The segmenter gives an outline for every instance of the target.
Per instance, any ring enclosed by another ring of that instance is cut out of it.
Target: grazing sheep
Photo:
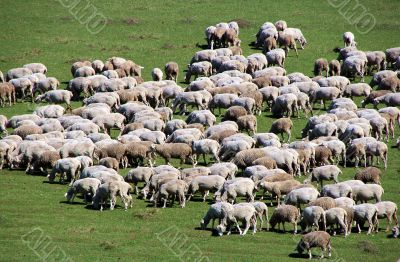
[[[330,235],[327,232],[323,231],[315,231],[302,236],[302,238],[298,244],[296,248],[297,252],[301,254],[306,250],[307,250],[309,257],[309,259],[313,259],[312,258],[311,248],[316,247],[320,247],[323,253],[324,252],[328,249],[328,257],[331,257],[331,249],[332,251]],[[324,254],[322,253],[321,259],[324,258]]]
[[[272,182],[268,182],[264,180],[257,184],[257,188],[259,189],[263,189],[264,191],[263,195],[267,192],[271,193],[271,201],[270,205],[272,206],[273,205],[272,201],[274,200],[272,199],[277,199],[277,205],[280,206],[280,200],[283,195],[286,195],[296,188],[301,185],[301,183],[293,179],[289,180]]]
[[[285,227],[285,222],[293,223],[294,227],[294,234],[298,233],[297,232],[297,223],[299,222],[300,216],[300,212],[298,208],[292,205],[288,205],[284,204],[286,205],[281,205],[275,209],[269,221],[269,222],[273,231],[278,223],[278,230],[280,230],[280,225],[282,222],[284,232],[286,232]]]
[[[64,181],[65,174],[67,175],[67,179],[71,179],[71,185],[79,178],[81,167],[81,163],[78,159],[74,158],[64,158],[56,161],[51,172],[48,176],[49,182],[53,182],[57,173],[60,173],[60,182]]]
[[[226,179],[231,179],[235,178],[235,175],[238,170],[237,166],[233,163],[227,162],[219,162],[221,163],[216,163],[210,166],[209,168],[211,172],[210,176],[211,175],[218,175],[223,177]]]
[[[196,159],[198,154],[202,154],[203,155],[204,163],[207,164],[207,162],[205,156],[207,154],[212,154],[215,160],[218,162],[220,161],[218,156],[218,152],[220,149],[220,145],[217,141],[209,139],[201,139],[203,140],[196,141],[192,141],[191,147],[192,147],[193,156],[195,163],[197,163]]]
[[[271,36],[266,38],[265,39],[263,43],[263,52],[266,53],[272,50],[277,48],[277,42],[275,38]]]
[[[330,61],[328,66],[329,70],[329,76],[340,76],[341,70],[341,65],[339,61],[334,59]]]
[[[73,96],[73,93],[67,90],[51,90],[42,95],[39,95],[35,100],[35,102],[39,102],[46,101],[50,103],[66,103],[68,109],[72,109],[70,104]]]
[[[154,164],[155,164],[155,155],[158,155],[165,159],[165,163],[170,165],[170,159],[173,158],[178,158],[181,160],[181,164],[183,164],[186,160],[190,159],[193,165],[194,162],[192,148],[188,145],[184,143],[167,143],[163,144],[155,144],[151,145],[151,158]]]
[[[100,206],[100,211],[102,211],[106,200],[110,200],[110,210],[113,210],[116,203],[116,196],[120,196],[124,204],[126,211],[129,206],[132,207],[132,197],[130,194],[132,187],[127,183],[123,181],[112,181],[103,184],[99,186],[93,198],[93,206],[96,210]]]
[[[287,94],[279,95],[275,100],[273,105],[271,109],[272,114],[277,117],[282,117],[286,112],[286,116],[289,118],[296,112],[298,116],[297,96],[294,94],[291,93]]]
[[[334,200],[337,208],[338,207],[351,207],[355,205],[355,201],[351,198],[347,197],[340,197],[335,199]]]
[[[343,183],[341,183],[326,185],[322,188],[321,192],[321,196],[328,196],[333,198],[346,197],[351,197],[352,195],[352,190],[351,186],[348,185],[342,182]]]
[[[392,224],[392,219],[394,219],[395,225],[398,225],[397,210],[398,212],[397,204],[393,202],[389,201],[381,201],[383,202],[376,203],[375,206],[376,206],[378,211],[377,218],[380,219],[387,218],[387,225],[386,232],[389,232],[390,228]],[[377,225],[376,231],[378,231],[378,227]]]
[[[218,175],[210,175],[208,176],[198,176],[194,178],[193,179],[189,184],[188,192],[187,192],[189,196],[188,195],[187,201],[189,201],[192,196],[199,190],[202,194],[203,202],[205,202],[209,191],[213,191],[215,192],[220,191],[224,184],[225,180],[226,179]]]
[[[293,126],[293,122],[289,119],[291,118],[282,118],[275,120],[272,124],[270,129],[269,132],[276,134],[281,134],[282,138],[282,142],[284,139],[283,135],[285,132],[288,136],[288,142],[290,142],[291,134],[291,130]]]
[[[308,206],[318,206],[324,209],[325,210],[329,210],[327,209],[333,208],[337,206],[335,201],[336,200],[330,197],[320,197],[315,200],[309,203]]]
[[[356,223],[358,229],[358,233],[361,233],[361,229],[360,226],[364,225],[365,221],[368,221],[369,226],[368,229],[367,235],[368,235],[373,231],[375,227],[378,227],[378,209],[376,205],[368,203],[363,203],[365,204],[361,204],[353,206],[354,214],[354,220]]]
[[[375,199],[376,203],[381,201],[382,194],[384,193],[384,189],[379,185],[375,184],[364,184],[366,185],[361,185],[352,187],[352,196],[355,202],[356,203],[360,201],[362,203],[366,203],[368,200]]]
[[[192,75],[195,75],[195,79],[196,78],[200,75],[207,76],[205,77],[212,75],[212,65],[210,62],[206,61],[204,61],[200,62],[192,63],[188,68],[185,78],[186,83],[190,83],[190,79]]]
[[[266,55],[267,59],[269,65],[277,65],[280,67],[284,68],[284,64],[286,57],[286,51],[280,48],[278,48],[267,52],[265,55]]]
[[[260,221],[260,228],[259,226],[260,231],[262,231],[263,223],[264,222],[263,218],[264,216],[267,224],[267,230],[269,230],[268,215],[268,208],[265,203],[261,202],[254,202],[252,203],[255,209],[256,209],[257,217]]]
[[[297,58],[298,57],[298,53],[296,44],[294,36],[290,34],[285,34],[281,32],[278,32],[278,37],[277,42],[280,48],[281,47],[283,46],[283,48],[285,51],[285,56],[289,55],[288,54],[289,49],[294,49],[296,53]]]
[[[101,181],[95,178],[82,178],[84,179],[79,179],[75,181],[65,194],[68,203],[74,202],[73,201],[75,197],[77,193],[82,193],[84,197],[85,204],[87,204],[87,196],[89,195],[94,196],[98,188],[101,184]]]
[[[112,157],[106,157],[99,160],[99,165],[105,166],[105,167],[114,169],[114,170],[118,171],[119,169],[119,164],[118,160]]]
[[[175,62],[169,62],[165,65],[164,72],[165,70],[166,79],[169,80],[173,80],[177,83],[179,72],[179,67],[177,63]]]
[[[315,59],[314,66],[314,75],[317,76],[322,75],[322,72],[325,71],[326,73],[327,78],[328,76],[328,61],[324,58],[320,58],[316,60]]]
[[[5,106],[6,99],[8,101],[10,108],[12,103],[15,104],[16,102],[16,94],[14,86],[10,83],[6,83],[8,82],[4,83],[0,83],[0,106],[3,107]]]
[[[17,135],[24,139],[29,135],[34,134],[42,134],[43,132],[41,128],[39,126],[35,125],[23,125],[13,130],[12,135]]]
[[[221,221],[223,218],[222,208],[226,208],[225,209],[229,208],[230,204],[228,203],[222,202],[218,202],[216,203],[211,205],[208,210],[207,212],[201,221],[200,224],[201,229],[206,229],[208,224],[209,224],[210,220],[212,220],[212,228],[214,228],[214,225],[215,219],[219,219],[219,224],[221,224]]]
[[[54,151],[46,151],[44,152],[37,157],[39,158],[34,157],[33,159],[33,163],[32,164],[33,170],[38,170],[36,169],[40,168],[40,171],[47,175],[47,168],[51,168],[55,165],[56,161],[60,159],[60,156],[58,152]]]
[[[338,176],[343,173],[342,172],[340,168],[335,165],[324,165],[326,166],[322,166],[314,168],[312,172],[311,178],[311,182],[320,182],[321,189],[323,186],[323,181],[326,180],[334,180],[335,183],[338,183]]]
[[[382,173],[379,168],[373,167],[367,167],[363,169],[358,171],[354,177],[355,180],[360,180],[365,183],[372,182],[370,183],[374,183],[380,185],[380,179],[382,175]]]
[[[254,161],[253,161],[252,165],[260,165],[264,166],[269,169],[273,169],[277,168],[277,164],[275,160],[271,158],[266,156],[267,157],[262,157],[257,159]]]
[[[317,227],[317,232],[320,228],[319,229],[319,224],[321,221],[323,225],[323,229],[326,230],[326,222],[325,211],[322,207],[313,205],[306,207],[303,211],[301,217],[300,225],[305,233],[310,226],[312,232],[313,226]]]
[[[161,69],[159,68],[153,68],[151,72],[151,74],[153,81],[161,81],[163,78],[163,73]]]
[[[393,67],[393,65],[397,60],[397,59],[400,55],[400,47],[393,47],[395,48],[390,48],[385,51],[387,62],[391,64]]]
[[[230,183],[224,184],[220,194],[221,198],[221,201],[227,201],[232,203],[233,204],[238,196],[246,196],[247,201],[249,202],[253,202],[254,200],[253,192],[255,188],[255,183],[249,178],[241,178],[239,179]]]
[[[320,194],[315,188],[309,187],[303,187],[305,188],[301,188],[295,189],[291,191],[285,196],[284,203],[294,205],[300,208],[301,203],[302,204],[307,204],[312,201],[316,200],[319,196]]]
[[[246,116],[242,116],[237,119],[237,123],[239,128],[239,130],[244,130],[248,131],[252,134],[255,134],[257,131],[257,118],[253,115],[244,115]]]
[[[295,40],[299,42],[301,46],[302,49],[304,49],[304,48],[307,43],[306,39],[302,33],[300,29],[296,28],[286,28],[283,32],[284,34],[288,34],[293,36]]]
[[[345,238],[347,235],[348,230],[347,227],[347,213],[343,208],[339,207],[335,207],[325,211],[326,221],[326,225],[328,226],[330,225],[332,230],[336,224],[338,224],[344,230]],[[335,232],[332,234],[336,235],[336,231],[332,231]]]
[[[221,224],[217,226],[217,233],[221,237],[226,230],[227,225],[229,229],[228,231],[228,235],[231,235],[231,230],[232,224],[236,224],[236,226],[241,236],[247,235],[246,234],[251,225],[253,226],[253,234],[257,233],[256,232],[256,225],[257,221],[256,216],[257,216],[257,212],[253,204],[249,203],[239,203],[241,204],[236,204],[231,207],[227,208],[222,208],[223,220],[222,218]],[[238,225],[238,221],[241,221],[246,228],[242,231]]]
[[[166,204],[168,199],[170,200],[170,205],[172,208],[175,198],[178,197],[179,201],[180,207],[183,208],[185,207],[186,197],[185,199],[185,194],[187,191],[188,186],[186,182],[182,180],[179,180],[175,179],[161,185],[158,192],[156,194],[154,198],[158,201],[163,201],[163,207],[161,208],[166,208]]]
[[[21,68],[14,68],[9,70],[6,75],[6,82],[10,81],[10,80],[18,78],[25,77],[29,76],[33,74],[32,70],[28,68],[23,67]]]
[[[151,177],[154,173],[154,171],[149,167],[138,167],[134,169],[131,169],[125,177],[124,179],[126,182],[133,183],[135,188],[133,189],[135,189],[134,193],[138,194],[139,191],[138,190],[137,183],[140,182],[145,182],[147,186],[148,182],[149,183]]]

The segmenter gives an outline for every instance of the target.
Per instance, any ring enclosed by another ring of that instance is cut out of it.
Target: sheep
[[[318,232],[319,228],[319,222],[322,222],[323,226],[323,230],[326,230],[326,222],[325,211],[322,207],[313,205],[306,207],[303,211],[301,217],[300,225],[305,233],[310,226],[312,232],[313,226],[316,226]]]
[[[124,178],[125,181],[131,183],[133,183],[135,188],[134,189],[134,193],[138,194],[139,191],[138,190],[137,183],[140,182],[145,182],[146,186],[149,182],[151,177],[154,173],[154,171],[149,167],[138,167],[134,169],[131,169],[128,173]]]
[[[192,75],[195,75],[195,78],[197,78],[199,74],[200,75],[207,76],[205,77],[212,75],[212,65],[210,62],[206,61],[204,61],[200,62],[192,63],[189,67],[188,65],[188,70],[185,76],[185,81],[186,83],[190,83],[190,79]]]
[[[102,165],[106,167],[111,168],[117,171],[119,170],[119,164],[118,160],[112,157],[106,157],[99,160],[99,165]]]
[[[295,40],[299,42],[302,49],[304,49],[304,48],[307,43],[306,39],[302,33],[300,29],[296,28],[286,28],[283,32],[284,34],[288,34],[293,36]]]
[[[5,106],[6,98],[8,101],[8,103],[11,108],[11,106],[12,102],[14,105],[16,102],[16,94],[14,86],[10,83],[6,83],[0,83],[0,106],[3,107]]]
[[[233,204],[236,199],[237,196],[246,196],[247,201],[249,202],[253,202],[254,200],[253,192],[255,188],[255,183],[249,178],[242,178],[238,180],[226,185],[224,185],[221,191],[221,200],[230,202]]]
[[[327,78],[328,76],[328,61],[324,58],[320,58],[316,60],[315,59],[314,66],[314,75],[317,76],[322,75],[322,72],[325,71],[326,73]]]
[[[252,165],[260,165],[264,166],[269,169],[273,169],[277,168],[277,164],[275,160],[271,158],[266,156],[267,157],[262,157],[257,159],[252,162]]]
[[[307,187],[303,187],[305,188],[301,188],[295,189],[291,191],[285,196],[284,203],[287,204],[291,204],[295,205],[300,208],[301,203],[302,204],[307,204],[312,201],[316,200],[319,196],[320,194],[315,188]]]
[[[366,69],[367,62],[366,59],[358,57],[359,56],[352,56],[345,59],[341,70],[344,75],[352,76],[354,80],[357,74],[361,77],[361,82],[364,82],[364,76]]]
[[[384,189],[379,185],[375,184],[364,184],[366,185],[361,185],[352,187],[352,196],[354,200],[356,203],[360,201],[362,203],[366,203],[368,200],[375,199],[376,203],[381,201],[382,194],[384,193]]]
[[[220,191],[226,179],[218,175],[210,175],[208,176],[198,176],[194,178],[193,179],[189,184],[188,192],[189,196],[188,195],[187,201],[189,201],[192,196],[198,191],[202,192],[203,202],[205,202],[209,191]]]
[[[229,29],[226,29],[222,38],[223,43],[224,41],[225,46],[229,47],[234,46],[240,46],[241,42],[241,41],[238,37],[237,31],[236,30],[232,28],[227,28]]]
[[[351,197],[352,195],[352,189],[349,185],[342,182],[341,183],[326,185],[321,189],[321,196],[328,196],[333,198],[346,197]]]
[[[269,65],[277,65],[280,67],[284,68],[284,64],[286,56],[286,51],[280,48],[278,48],[267,52],[265,55],[266,55],[267,59]]]
[[[335,59],[330,61],[328,66],[329,70],[328,69],[329,73],[329,76],[340,76],[341,72],[341,65],[339,61]]]
[[[255,134],[257,131],[257,118],[253,115],[244,115],[246,116],[242,116],[237,119],[237,123],[239,127],[239,130],[244,130],[248,131],[252,134]]]
[[[129,206],[132,207],[132,197],[129,192],[132,190],[131,186],[127,183],[123,181],[110,181],[112,182],[105,183],[99,186],[93,198],[93,202],[92,203],[94,208],[96,209],[100,206],[100,211],[102,211],[104,202],[109,199],[110,201],[110,210],[113,210],[116,203],[116,197],[119,195],[123,202],[125,207],[125,212]]]
[[[218,151],[220,150],[220,145],[217,141],[209,139],[201,139],[203,140],[196,141],[192,141],[191,147],[192,147],[193,156],[195,163],[197,163],[196,159],[198,154],[202,154],[203,155],[204,163],[207,164],[207,162],[205,156],[207,154],[212,154],[214,158],[217,162],[220,162],[218,155]]]
[[[383,202],[376,203],[375,206],[376,206],[378,211],[377,218],[380,219],[387,218],[387,225],[386,232],[389,232],[390,228],[392,224],[392,219],[394,219],[395,225],[398,225],[397,210],[398,212],[397,204],[393,202],[389,201],[381,201]],[[378,231],[378,225],[375,230]]]
[[[337,208],[338,207],[345,207],[350,208],[355,205],[355,201],[351,198],[347,197],[338,197],[340,198],[335,198],[334,200]],[[350,230],[350,226],[348,229]]]
[[[253,226],[253,234],[257,233],[256,232],[256,226],[257,220],[256,218],[257,212],[253,204],[247,203],[239,203],[241,204],[236,204],[231,207],[223,208],[222,209],[223,218],[220,225],[217,226],[217,233],[221,237],[226,230],[227,225],[229,229],[228,234],[229,236],[231,233],[231,224],[235,223],[238,230],[241,236],[247,235],[246,234],[251,225]],[[246,228],[242,231],[238,225],[238,221],[241,221]]]
[[[71,185],[79,178],[81,166],[81,162],[77,159],[73,158],[64,158],[56,161],[51,172],[48,176],[49,182],[53,182],[57,173],[60,173],[60,182],[64,182],[64,175],[65,173],[70,180],[71,180]]]
[[[384,162],[384,167],[386,171],[387,167],[387,162],[388,158],[387,153],[388,155],[388,149],[387,145],[383,142],[379,141],[374,141],[374,142],[366,144],[366,147],[367,161],[368,159],[372,166],[373,164],[373,156],[379,157],[377,162],[378,162],[379,165],[379,158],[383,160]]]
[[[187,123],[189,124],[187,128],[191,128],[190,125],[200,124],[202,126],[206,126],[210,127],[214,125],[216,122],[216,118],[214,114],[209,110],[201,110],[197,111],[194,111],[190,113],[186,120]],[[201,127],[199,130],[202,129]]]
[[[12,135],[17,135],[21,137],[23,139],[25,139],[26,136],[33,134],[42,134],[43,132],[41,128],[39,126],[35,125],[23,125],[13,130]]]
[[[370,183],[374,183],[380,185],[380,179],[382,175],[382,173],[379,168],[373,167],[367,167],[363,169],[358,171],[354,177],[355,180],[360,180],[365,183],[372,182]]]
[[[35,100],[35,102],[48,101],[46,102],[53,103],[66,103],[68,109],[72,109],[70,104],[73,96],[73,93],[67,90],[51,90],[42,95],[39,95]]]
[[[325,110],[326,110],[326,104],[322,101],[327,101],[335,99],[341,94],[341,90],[336,87],[320,87],[315,89],[311,96],[311,102],[314,105],[317,100],[321,100],[321,104],[322,102]]]
[[[176,172],[172,170],[165,168],[167,166],[159,166],[153,169],[154,173],[155,174],[151,176],[150,180],[141,191],[141,195],[142,194],[144,199],[146,199],[148,194],[151,193],[150,201],[157,200],[155,197],[161,185],[173,180],[179,179],[180,177],[179,171]],[[174,169],[175,168],[168,166],[172,169]]]
[[[328,257],[331,257],[331,249],[332,251],[330,235],[327,232],[323,231],[315,231],[302,236],[302,238],[298,244],[296,248],[297,252],[301,254],[306,250],[307,250],[309,257],[309,259],[313,259],[312,258],[311,248],[316,247],[320,247],[323,253],[324,252],[328,249]],[[321,259],[324,258],[324,254],[322,253]]]
[[[286,195],[294,189],[296,189],[301,183],[297,181],[292,179],[293,180],[289,180],[272,182],[263,181],[257,184],[257,188],[261,189],[265,190],[264,191],[263,195],[267,192],[271,193],[271,200],[270,205],[272,206],[273,205],[272,200],[276,198],[277,200],[277,205],[280,206],[280,200],[282,196],[282,195]]]
[[[283,141],[284,139],[283,135],[285,132],[288,136],[288,140],[286,141],[290,142],[291,136],[291,130],[293,126],[293,122],[289,119],[291,118],[282,118],[275,120],[272,124],[270,129],[269,132],[276,134],[281,134],[282,138]]]
[[[296,53],[297,58],[298,56],[297,48],[294,36],[290,34],[286,34],[282,32],[278,32],[278,36],[277,43],[279,44],[279,48],[283,46],[285,51],[285,56],[289,55],[288,54],[289,48],[292,49],[294,49]]]
[[[75,197],[77,193],[82,193],[84,197],[85,204],[87,204],[87,197],[89,194],[93,197],[95,194],[98,188],[101,184],[101,181],[95,178],[82,178],[84,179],[79,179],[75,181],[65,194],[68,203],[74,202],[73,201]]]
[[[179,180],[175,179],[161,185],[160,188],[155,197],[156,201],[163,201],[163,205],[162,208],[166,208],[166,204],[168,199],[170,199],[170,205],[172,208],[174,201],[177,196],[179,200],[180,207],[183,208],[185,207],[186,197],[185,199],[185,194],[187,191],[188,186],[186,182],[182,180]]]
[[[95,152],[96,147],[90,139],[80,139],[78,140],[72,140],[65,143],[59,150],[61,158],[72,157],[83,156],[87,156],[92,158],[93,159],[98,159],[98,152]]]
[[[167,81],[168,80],[173,80],[177,83],[179,72],[179,68],[178,63],[170,61],[172,62],[168,62],[165,66],[164,69]]]
[[[354,214],[354,219],[356,223],[358,229],[358,233],[361,233],[361,230],[360,225],[364,225],[365,221],[368,221],[369,226],[367,234],[368,235],[372,232],[375,227],[378,227],[378,209],[375,204],[365,203],[353,206]]]
[[[277,48],[277,42],[275,38],[271,36],[266,38],[265,39],[263,43],[263,52],[266,53],[272,50]]]
[[[278,230],[280,230],[280,225],[282,222],[284,232],[286,232],[285,227],[285,222],[293,223],[294,227],[294,234],[298,233],[297,232],[297,224],[300,218],[300,212],[298,208],[292,205],[288,205],[284,204],[286,205],[281,205],[275,209],[269,221],[269,222],[273,231],[275,227],[278,223]]]
[[[24,77],[26,77],[33,74],[33,73],[31,69],[22,67],[23,68],[14,68],[9,70],[6,74],[6,82],[7,82],[13,79]]]
[[[32,164],[33,170],[38,170],[36,169],[40,168],[40,171],[47,175],[47,168],[51,168],[55,165],[56,161],[60,159],[60,156],[58,152],[54,151],[46,151],[44,152],[37,157],[39,158],[34,157],[33,159],[33,163]]]
[[[288,93],[290,94],[284,94],[277,97],[271,109],[273,115],[277,117],[281,117],[282,116],[286,113],[286,115],[289,119],[292,115],[292,114],[296,112],[298,116],[297,97],[295,94]]]
[[[380,51],[371,51],[369,52],[365,52],[368,62],[369,71],[368,69],[369,75],[372,71],[375,65],[378,73],[381,69],[386,70],[386,55],[384,52]]]
[[[244,150],[237,153],[231,162],[238,166],[240,168],[246,167],[252,163],[255,160],[261,157],[263,157],[266,155],[265,154],[262,149],[247,149],[249,150]]]
[[[322,166],[314,168],[312,172],[311,178],[311,182],[320,182],[321,189],[323,186],[323,181],[326,180],[334,180],[335,183],[338,183],[338,175],[342,174],[342,172],[340,168],[335,165],[324,165],[326,166]]]
[[[400,47],[393,47],[395,48],[390,48],[385,50],[386,58],[387,58],[387,62],[391,64],[393,67],[393,65],[397,60],[397,59],[400,55]]]
[[[238,98],[238,96],[234,94],[215,94],[213,98],[210,101],[208,105],[208,108],[212,111],[210,112],[214,112],[213,108],[218,107],[219,111],[219,114],[221,114],[221,112],[220,108],[228,108],[232,106],[233,105],[233,101]]]
[[[237,166],[233,163],[227,162],[219,162],[221,163],[216,163],[210,166],[209,168],[211,172],[210,175],[218,175],[223,177],[226,179],[231,179],[235,178],[235,175],[238,170]]]
[[[165,143],[167,144],[155,144],[151,145],[151,157],[153,161],[154,159],[154,155],[158,155],[164,158],[166,164],[170,164],[170,159],[173,158],[180,158],[181,162],[181,164],[183,164],[185,160],[190,159],[193,165],[194,161],[192,148],[188,145],[183,143],[177,143],[169,144]]]
[[[308,206],[318,206],[324,209],[324,210],[328,210],[328,209],[336,207],[337,205],[334,198],[329,197],[320,197],[315,200],[309,203]]]
[[[184,92],[177,94],[174,100],[172,108],[172,109],[174,113],[177,107],[181,108],[180,114],[186,113],[186,109],[187,105],[193,105],[197,106],[198,109],[205,109],[206,106],[204,105],[203,100],[204,95],[199,91],[194,91],[192,92]]]
[[[275,147],[270,146],[263,149],[265,156],[268,156],[275,160],[279,168],[285,168],[288,170],[289,174],[293,174],[296,173],[300,176],[300,171],[298,163],[298,154],[295,150],[290,148],[288,149],[282,149]]]
[[[152,80],[155,81],[161,81],[163,78],[163,73],[161,69],[159,68],[153,68],[151,72]]]
[[[209,208],[207,212],[201,221],[200,224],[201,229],[206,229],[208,224],[209,224],[210,220],[212,220],[212,228],[214,228],[214,225],[215,219],[219,219],[219,224],[220,224],[223,217],[222,210],[223,206],[225,209],[229,208],[230,203],[218,202],[216,203],[211,205]]]
[[[268,208],[266,204],[262,202],[258,202],[258,201],[252,203],[254,207],[256,210],[257,216],[260,221],[260,231],[262,230],[263,222],[264,222],[263,218],[264,216],[267,224],[267,230],[269,230],[268,215]]]
[[[357,42],[355,42],[355,38],[353,33],[351,32],[347,32],[343,33],[343,38],[344,46],[346,47],[350,46],[351,47],[355,47],[357,46]]]
[[[242,106],[230,106],[226,111],[221,121],[226,121],[228,120],[235,121],[240,117],[246,115],[247,115],[247,110]]]
[[[340,226],[344,231],[345,237],[346,237],[348,233],[347,224],[347,213],[343,208],[339,207],[333,207],[335,208],[331,208],[325,211],[326,223],[327,226],[331,225],[331,230],[335,224],[339,224]],[[336,231],[334,231],[333,234],[336,235]]]
[[[93,166],[93,162],[92,158],[91,158],[87,156],[76,156],[78,157],[74,157],[81,162],[81,171],[85,169],[87,167]]]

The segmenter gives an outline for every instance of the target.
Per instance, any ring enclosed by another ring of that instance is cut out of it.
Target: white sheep
[[[95,178],[82,178],[84,179],[79,179],[75,181],[65,194],[65,196],[68,202],[73,202],[74,198],[78,193],[82,193],[84,197],[85,204],[87,204],[87,196],[89,195],[94,196],[96,192],[98,187],[101,185],[101,181]]]
[[[355,47],[357,46],[357,42],[355,41],[355,37],[353,33],[351,32],[347,32],[343,33],[343,38],[344,46],[346,47],[350,46],[351,47]]]

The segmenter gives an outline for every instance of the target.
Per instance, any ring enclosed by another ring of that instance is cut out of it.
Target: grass
[[[236,1],[178,1],[174,0],[132,1],[93,1],[93,5],[106,17],[107,25],[98,35],[92,35],[57,1],[20,1],[2,0],[1,14],[3,19],[3,32],[0,36],[0,68],[3,72],[30,62],[42,62],[48,66],[48,76],[55,76],[65,85],[70,79],[70,64],[81,59],[106,59],[112,56],[127,57],[145,67],[143,74],[146,80],[150,80],[150,72],[153,67],[162,67],[167,61],[175,61],[182,67],[179,81],[183,81],[183,69],[199,46],[204,45],[203,30],[208,26],[222,21],[239,20],[241,26],[240,36],[245,56],[255,52],[248,44],[253,41],[259,26],[266,21],[286,20],[289,26],[301,28],[309,43],[305,49],[300,51],[298,60],[291,51],[285,67],[289,73],[299,71],[311,76],[314,60],[320,57],[331,59],[337,56],[331,50],[337,46],[342,46],[341,36],[344,31],[354,31],[360,50],[384,50],[398,45],[400,41],[397,1],[376,1],[368,0],[361,2],[376,19],[376,26],[367,34],[358,34],[355,26],[348,23],[328,1]],[[34,228],[41,228],[43,235],[51,238],[51,244],[46,248],[57,247],[74,261],[115,261],[119,260],[150,261],[165,261],[190,260],[188,254],[179,257],[174,255],[194,243],[210,261],[258,261],[265,260],[292,261],[305,258],[294,254],[294,249],[300,237],[287,233],[260,232],[255,235],[214,237],[211,231],[202,231],[197,229],[200,220],[208,208],[208,204],[192,200],[183,210],[176,206],[162,210],[155,209],[148,203],[139,199],[135,200],[134,207],[126,212],[119,206],[116,210],[100,212],[86,208],[79,197],[73,205],[65,204],[63,196],[68,186],[47,183],[45,177],[27,175],[22,171],[9,171],[5,168],[0,174],[0,261],[36,261],[40,259],[21,238]],[[349,261],[395,261],[398,257],[398,241],[388,238],[384,231],[369,237],[363,234],[352,234],[346,240],[341,236],[333,237],[333,258]],[[389,149],[389,167],[384,173],[382,184],[385,190],[384,199],[400,203],[398,180],[400,163],[398,149]],[[9,116],[32,112],[36,106],[29,103],[21,103],[10,108],[1,108],[0,113]],[[259,133],[267,131],[273,119],[267,111],[258,118]],[[300,119],[294,119],[294,134],[297,139],[307,120],[303,115]],[[355,172],[355,168],[346,168],[340,180],[351,179]],[[177,229],[178,244],[172,245],[172,250],[166,246],[177,239],[173,231],[169,236],[165,229]],[[386,222],[381,220],[381,228],[386,228]],[[393,147],[395,142],[392,138],[388,146]],[[73,108],[80,106],[80,102],[74,102]],[[125,175],[128,170],[122,170],[120,174]],[[36,250],[45,247],[44,242]],[[318,249],[313,254],[321,254]],[[400,134],[397,127],[396,135]],[[31,240],[35,240],[33,233]]]

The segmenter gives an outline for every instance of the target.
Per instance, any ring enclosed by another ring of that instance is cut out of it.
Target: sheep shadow
[[[83,205],[87,205],[83,202],[74,202],[76,201],[72,202],[69,202],[65,200],[61,201],[59,201],[60,204],[73,205],[78,205],[82,206]]]
[[[209,49],[208,46],[208,44],[202,44],[196,43],[196,47],[204,50],[205,49]]]
[[[302,259],[306,259],[308,258],[308,254],[304,253],[303,254],[297,253],[292,253],[288,255],[290,258]]]

